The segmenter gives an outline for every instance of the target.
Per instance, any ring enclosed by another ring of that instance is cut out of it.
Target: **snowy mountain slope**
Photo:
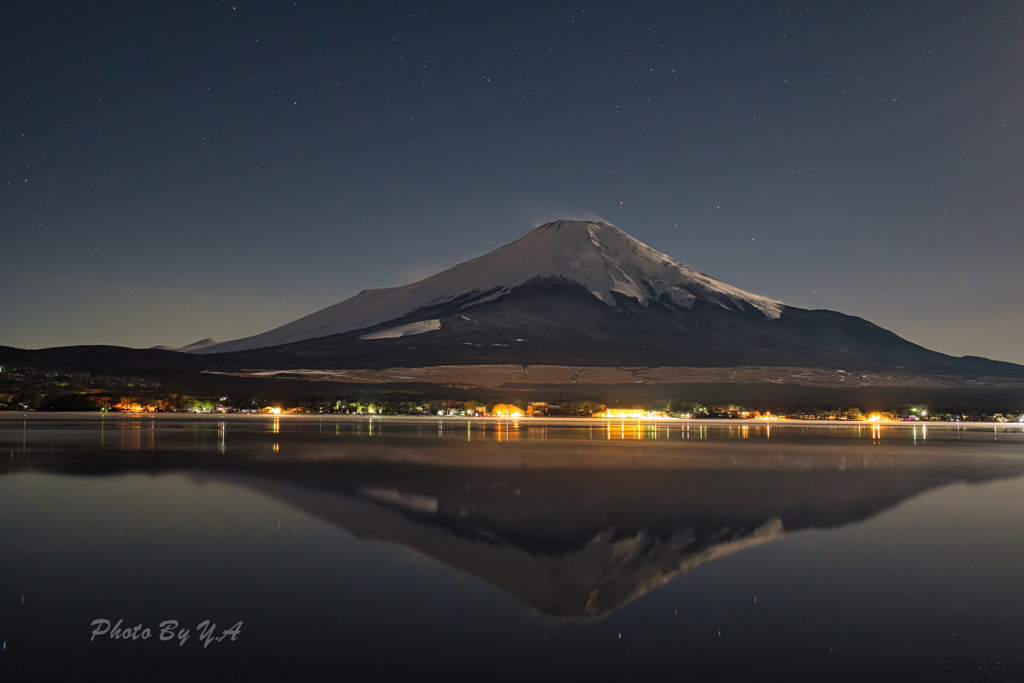
[[[212,338],[207,338],[188,345],[176,350],[183,352],[196,352],[222,343]]]
[[[418,282],[395,288],[367,290],[352,298],[262,334],[192,350],[201,354],[240,351],[281,345],[365,329],[371,332],[363,338],[374,338],[370,328],[411,316],[414,323],[417,312],[423,311],[423,318],[438,318],[429,309],[455,304],[465,310],[506,296],[518,288],[551,280],[580,286],[609,307],[617,308],[616,294],[647,308],[652,300],[680,309],[692,309],[697,302],[709,303],[729,311],[758,311],[767,319],[779,319],[784,307],[780,302],[745,291],[709,277],[654,250],[605,222],[557,221],[538,228],[517,241]]]

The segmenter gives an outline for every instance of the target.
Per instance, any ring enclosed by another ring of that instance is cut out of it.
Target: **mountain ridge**
[[[915,344],[862,318],[824,309],[803,309],[729,285],[660,253],[606,222],[556,221],[538,227],[520,239],[417,282],[394,288],[365,290],[354,297],[258,335],[194,349],[193,353],[209,360],[211,370],[228,365],[247,368],[370,368],[516,364],[612,367],[645,366],[686,367],[795,366],[969,377],[974,374],[1024,376],[1024,366],[974,357],[956,358]]]
[[[59,348],[30,352],[0,348],[0,361],[44,363],[139,375],[144,367],[166,379],[185,373],[199,373],[204,384],[213,374],[280,373],[347,369],[372,370],[458,366],[542,366],[612,368],[814,368],[887,374],[922,377],[922,386],[1001,386],[997,378],[1024,379],[1024,366],[972,356],[958,358],[927,349],[863,319],[834,311],[801,309],[721,282],[654,250],[606,222],[558,221],[541,226],[514,242],[418,282],[394,288],[371,290],[264,333],[223,343],[208,339],[177,350],[134,350],[100,346]]]
[[[653,300],[688,309],[699,300],[710,301],[725,308],[744,310],[751,308],[778,319],[785,304],[717,280],[652,249],[609,223],[561,220],[542,225],[516,241],[417,282],[398,287],[364,290],[352,298],[260,334],[193,350],[203,354],[230,352],[273,346],[371,328],[430,308],[458,302],[465,309],[505,296],[517,288],[555,279],[578,284],[608,306],[619,306],[617,294],[635,299],[644,308]]]

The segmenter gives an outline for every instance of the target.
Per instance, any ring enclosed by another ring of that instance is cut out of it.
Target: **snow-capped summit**
[[[420,281],[400,287],[367,290],[347,300],[267,332],[255,336],[190,350],[199,353],[215,353],[262,348],[361,330],[369,331],[362,339],[397,337],[410,334],[405,328],[416,322],[422,332],[441,328],[433,309],[453,303],[464,311],[505,296],[525,286],[552,281],[581,287],[608,306],[617,308],[624,296],[647,308],[652,301],[690,310],[698,300],[733,311],[759,311],[768,319],[778,319],[784,307],[780,302],[723,283],[652,249],[607,222],[557,221],[542,225],[519,240]],[[401,320],[401,333],[371,330],[385,323]],[[417,312],[424,312],[420,320],[404,320]]]

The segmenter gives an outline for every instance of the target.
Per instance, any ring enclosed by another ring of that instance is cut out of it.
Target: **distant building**
[[[526,413],[527,416],[566,416],[571,414],[570,410],[557,405],[551,405],[544,402],[535,402],[528,405]]]

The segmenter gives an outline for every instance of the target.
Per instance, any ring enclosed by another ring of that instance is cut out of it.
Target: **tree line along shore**
[[[975,421],[1016,422],[1024,417],[1024,389],[976,388],[943,389],[908,387],[827,388],[768,383],[532,385],[524,384],[494,388],[457,384],[348,384],[279,378],[239,378],[210,375],[182,380],[79,372],[55,372],[7,367],[0,370],[0,410],[153,413],[268,413],[287,414],[504,416],[587,417],[689,417],[693,418],[843,420]]]

